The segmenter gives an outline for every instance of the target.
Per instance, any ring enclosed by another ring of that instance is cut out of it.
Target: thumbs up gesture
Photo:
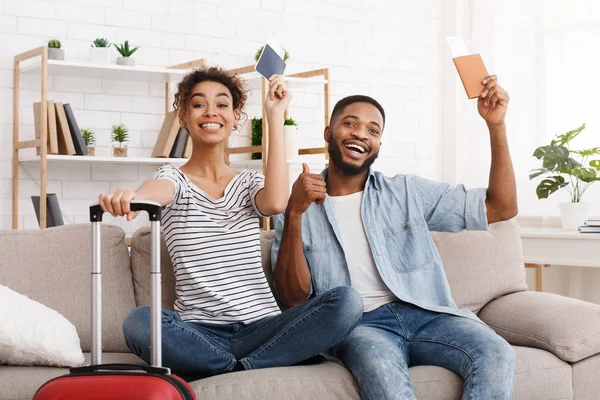
[[[300,214],[304,213],[312,203],[321,204],[325,201],[326,191],[326,185],[320,174],[312,174],[307,164],[303,162],[303,171],[299,176],[293,185],[286,212]]]

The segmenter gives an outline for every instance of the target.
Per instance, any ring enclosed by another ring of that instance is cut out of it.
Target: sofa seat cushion
[[[68,373],[69,368],[36,367],[14,366],[0,365],[0,400],[27,400],[31,399],[39,387],[49,380]],[[103,363],[123,363],[141,365],[145,365],[145,362],[135,355],[131,353],[103,353],[102,359]],[[91,357],[89,353],[84,353],[85,360],[84,365],[90,364]]]
[[[582,360],[572,365],[573,371],[573,385],[574,399],[583,400],[597,400],[599,396],[600,392],[600,354]]]
[[[76,327],[81,343],[81,349],[85,352],[91,350],[91,227],[88,223],[67,225],[45,229],[0,231],[0,283],[60,313]],[[122,332],[122,322],[129,311],[135,307],[129,254],[124,239],[125,233],[120,227],[103,224],[101,247],[103,302],[103,347],[106,352],[128,352]]]
[[[259,399],[263,400],[274,399],[298,400],[313,399],[325,400],[329,399],[350,400],[361,400],[357,385],[349,371],[336,361],[326,361],[322,363],[314,365],[271,368],[237,372],[220,375],[195,381],[190,383],[195,392],[198,399],[224,399],[250,400]]]
[[[537,349],[513,346],[515,352],[517,364],[516,379],[513,400],[536,400],[569,399],[573,398],[571,374],[571,366],[550,353]],[[463,381],[460,376],[448,370],[433,366],[410,367],[409,371],[417,396],[419,400],[456,400],[461,398],[463,390]]]

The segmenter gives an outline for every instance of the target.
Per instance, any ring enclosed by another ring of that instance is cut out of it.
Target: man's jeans
[[[333,354],[343,362],[359,383],[362,400],[417,399],[408,372],[409,366],[430,365],[439,366],[450,370],[463,377],[464,381],[463,399],[489,400],[498,399],[510,399],[514,387],[515,371],[515,355],[510,345],[490,328],[472,319],[429,311],[404,302],[398,301],[364,314],[361,323],[343,340],[333,348]]]
[[[241,323],[225,324],[213,324],[184,322],[173,311],[162,310],[162,337],[163,365],[184,376],[208,376],[239,369],[253,369],[292,365],[304,361],[325,351],[337,343],[357,325],[362,316],[363,306],[361,297],[355,289],[343,286],[325,292],[309,300],[278,315],[264,318],[246,325]],[[128,347],[145,361],[150,363],[150,307],[138,307],[130,312],[124,320],[123,327],[124,334]]]

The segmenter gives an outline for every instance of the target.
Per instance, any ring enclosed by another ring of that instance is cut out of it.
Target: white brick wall
[[[211,63],[228,68],[249,65],[257,48],[271,35],[289,50],[288,72],[325,67],[331,67],[331,104],[349,94],[369,94],[379,100],[387,111],[387,124],[377,168],[389,174],[410,172],[436,179],[442,176],[439,149],[441,117],[442,0],[388,0],[373,2],[362,0],[230,0],[224,1],[168,0],[45,0],[0,0],[0,229],[11,228],[12,65],[14,54],[42,45],[54,36],[63,42],[68,60],[87,60],[91,41],[98,37],[120,42],[129,39],[131,44],[143,46],[135,55],[138,64],[167,66],[205,57]],[[93,127],[97,132],[98,155],[110,155],[110,126],[125,123],[131,131],[130,155],[149,156],[162,122],[164,110],[164,85],[139,82],[119,82],[63,77],[49,79],[50,99],[70,103],[81,127]],[[57,192],[66,223],[86,222],[88,205],[95,200],[98,192],[138,186],[153,172],[154,166],[123,166],[82,163],[49,163],[48,168],[48,191]],[[315,87],[296,91],[290,113],[299,123],[299,142],[304,146],[322,145],[323,119],[323,88]],[[39,189],[39,164],[25,162],[20,168],[19,222],[21,228],[35,228],[37,224],[29,197]],[[33,138],[32,102],[39,101],[39,77],[22,77],[20,100],[21,138]],[[106,218],[107,222],[123,226],[129,233],[145,222],[144,218],[127,224],[121,219]],[[258,114],[258,91],[254,90],[247,112],[250,119]],[[248,127],[232,139],[237,144],[248,143]],[[119,55],[113,51],[113,60]]]

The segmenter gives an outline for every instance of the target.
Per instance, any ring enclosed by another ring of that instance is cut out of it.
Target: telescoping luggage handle
[[[161,336],[161,283],[160,260],[160,230],[161,208],[160,204],[152,201],[131,201],[130,206],[131,211],[146,211],[150,217],[152,241],[151,252],[151,364],[155,367],[162,367]],[[96,365],[102,363],[102,328],[101,295],[102,291],[101,278],[101,225],[103,212],[99,204],[90,205],[90,220],[92,227],[92,352],[91,364]]]

